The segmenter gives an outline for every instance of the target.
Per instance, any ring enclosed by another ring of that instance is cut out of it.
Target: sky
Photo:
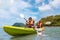
[[[21,16],[23,17],[24,14],[24,18],[29,19],[27,18],[32,17],[36,22],[42,18],[53,15],[59,15],[60,13],[60,0],[0,0],[0,27],[4,26],[5,25],[12,25],[17,22],[17,23],[21,23],[19,22],[24,23],[25,23],[25,20],[22,18],[19,16],[23,15]]]

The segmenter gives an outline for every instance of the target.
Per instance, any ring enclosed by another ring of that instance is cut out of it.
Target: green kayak
[[[9,34],[9,35],[16,36],[20,36],[32,34],[36,33],[36,31],[32,28],[27,28],[21,27],[9,26],[4,26],[3,28],[5,32]]]

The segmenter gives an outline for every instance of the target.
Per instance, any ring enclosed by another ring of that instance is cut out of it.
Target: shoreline
[[[46,27],[60,27],[60,26],[56,26],[54,25],[55,26],[48,25],[50,26],[43,25]]]

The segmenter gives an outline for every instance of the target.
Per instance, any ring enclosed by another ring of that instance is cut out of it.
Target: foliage
[[[25,24],[23,23],[15,23],[11,26],[23,27],[25,27]]]
[[[60,26],[60,15],[56,15],[54,16],[49,16],[41,19],[41,20],[45,26],[46,25],[48,24],[44,24],[48,21],[52,22],[51,23],[51,24],[47,26]]]

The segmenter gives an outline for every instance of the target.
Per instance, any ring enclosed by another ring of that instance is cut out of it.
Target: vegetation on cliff
[[[41,21],[42,21],[44,25],[49,26],[60,26],[60,15],[56,15],[54,16],[49,16],[41,19]],[[47,23],[51,22],[50,23],[50,24]]]

